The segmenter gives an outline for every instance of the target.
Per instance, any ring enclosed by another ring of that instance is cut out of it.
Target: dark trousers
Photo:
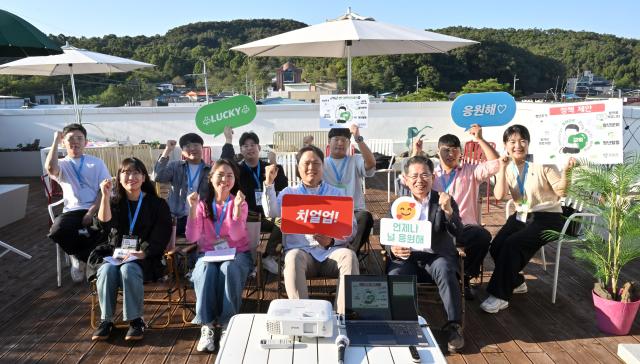
[[[265,248],[265,252],[263,256],[264,257],[271,255],[275,255],[277,245],[282,243],[282,233],[279,226],[270,219],[262,217],[261,222],[261,233],[270,233],[270,235]]]
[[[480,273],[480,267],[487,253],[488,253],[491,241],[491,235],[488,230],[478,225],[473,225],[465,225],[461,234],[458,240],[459,243],[464,246],[465,255],[464,262],[465,276],[470,277],[477,277]]]
[[[360,249],[365,242],[368,241],[374,222],[372,214],[368,211],[364,210],[355,210],[354,215],[357,223],[357,227],[356,234],[351,244],[351,248],[358,254]]]
[[[180,217],[176,218],[176,236],[179,236],[184,237],[185,235],[187,219],[187,216],[182,216],[184,217]]]
[[[91,251],[96,247],[100,233],[98,230],[86,226],[89,236],[80,235],[78,231],[86,227],[82,224],[82,219],[88,210],[76,210],[64,213],[56,217],[50,229],[48,237],[56,243],[69,255],[73,255],[80,260],[86,262]]]
[[[514,214],[509,217],[504,225],[499,231],[491,244],[490,253],[495,263],[495,268],[487,288],[488,293],[496,297],[507,301],[511,298],[513,289],[524,282],[524,277],[520,272],[538,250],[549,241],[541,238],[541,233],[546,230],[560,231],[563,225],[562,213],[543,212],[529,213],[526,224],[517,220]]]
[[[456,257],[447,257],[436,254],[432,254],[423,252],[412,252],[408,260],[396,259],[390,259],[387,268],[388,275],[415,275],[418,282],[433,282],[438,286],[438,290],[449,322],[454,322],[461,323],[462,303],[462,299],[458,277],[458,265]]]

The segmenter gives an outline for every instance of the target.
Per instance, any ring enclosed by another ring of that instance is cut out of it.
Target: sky
[[[640,12],[640,0],[620,0],[605,2],[565,0],[510,1],[504,0],[487,1],[469,0],[440,1],[420,0],[353,0],[349,1],[333,0],[312,1],[304,0],[277,0],[273,1],[257,0],[226,1],[202,0],[177,1],[173,0],[113,0],[101,1],[83,0],[1,0],[0,8],[13,13],[25,19],[47,34],[60,34],[91,37],[111,34],[125,36],[165,34],[170,28],[202,21],[224,21],[237,19],[280,18],[293,19],[311,25],[335,18],[345,13],[348,7],[358,14],[372,17],[379,21],[420,29],[435,29],[450,26],[466,26],[480,28],[531,28],[546,29],[555,28],[611,34],[627,38],[640,39],[640,27],[636,26]]]

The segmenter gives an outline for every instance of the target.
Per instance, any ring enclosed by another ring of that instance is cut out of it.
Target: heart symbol
[[[506,110],[507,106],[504,104],[500,104],[499,106],[498,104],[497,111],[501,114]]]

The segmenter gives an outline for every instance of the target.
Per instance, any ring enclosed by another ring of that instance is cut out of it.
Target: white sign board
[[[422,251],[431,248],[431,222],[427,220],[417,221],[400,220],[388,218],[382,218],[380,221],[380,243],[383,245],[392,245],[408,247],[418,251]]]
[[[320,95],[320,129],[339,128],[347,128],[352,124],[357,124],[359,128],[366,128],[368,124],[369,98],[368,94],[352,94],[348,95]]]
[[[534,157],[534,162],[542,164],[555,164],[562,167],[568,158],[585,159],[595,163],[606,164],[617,164],[623,162],[623,103],[621,99],[613,99],[588,102],[557,104],[534,104],[525,106],[534,110],[534,120],[526,124],[531,136],[530,152]]]

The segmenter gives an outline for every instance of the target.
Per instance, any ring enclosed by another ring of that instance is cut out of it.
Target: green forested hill
[[[532,29],[479,29],[463,27],[450,27],[434,31],[479,41],[478,45],[454,50],[446,54],[406,55],[355,58],[353,64],[353,91],[372,93],[390,91],[404,93],[415,90],[417,76],[422,86],[428,86],[441,91],[458,91],[468,80],[494,78],[503,83],[511,83],[515,73],[518,77],[517,92],[524,94],[548,89],[583,70],[589,70],[614,81],[618,87],[630,87],[640,84],[640,41],[596,33],[568,31],[557,29],[544,30]],[[209,88],[213,91],[229,90],[244,91],[246,83],[255,83],[257,91],[269,85],[276,69],[289,59],[265,57],[249,59],[239,52],[229,51],[232,46],[306,26],[302,23],[292,20],[253,19],[224,22],[203,22],[186,25],[169,30],[165,35],[127,37],[108,36],[88,38],[67,37],[60,35],[52,37],[62,45],[67,41],[74,46],[156,64],[156,69],[123,74],[105,75],[81,75],[77,77],[79,92],[83,102],[119,103],[123,100],[147,98],[154,93],[153,84],[170,80],[179,81],[188,73],[201,73],[202,65],[199,59],[206,59],[209,76]],[[35,94],[54,93],[60,98],[62,84],[68,85],[68,77],[5,77],[0,77],[0,95],[30,96]],[[346,77],[346,62],[340,59],[301,58],[292,59],[297,66],[303,68],[303,79],[308,82],[323,81],[338,81],[339,87],[344,88]],[[193,85],[194,80],[186,78],[187,83]],[[202,87],[201,79],[195,86]]]

